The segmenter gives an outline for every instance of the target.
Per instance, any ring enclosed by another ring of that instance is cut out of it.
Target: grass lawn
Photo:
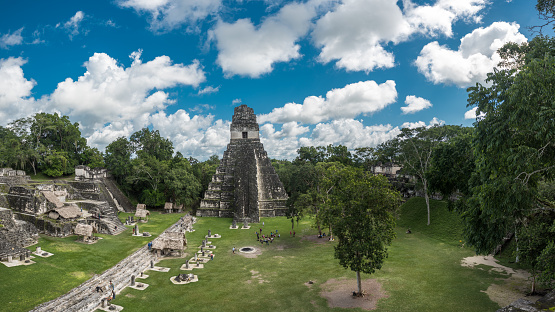
[[[39,304],[53,299],[65,293],[89,279],[95,274],[99,274],[113,266],[137,249],[146,244],[185,214],[161,214],[154,212],[147,224],[139,223],[139,230],[150,232],[154,237],[131,237],[131,228],[117,236],[98,234],[94,235],[103,238],[96,243],[91,245],[76,242],[77,236],[71,236],[64,238],[57,238],[41,235],[38,244],[28,248],[32,251],[38,246],[55,255],[48,258],[36,257],[32,260],[38,263],[27,266],[21,266],[9,268],[0,264],[0,311],[26,311],[30,310]],[[126,213],[120,213],[119,217],[123,220],[130,214]]]
[[[308,218],[294,225],[298,237],[290,237],[291,220],[280,218],[262,218],[265,223],[262,233],[279,230],[281,237],[269,245],[260,245],[256,240],[255,232],[262,225],[253,225],[250,230],[230,230],[231,219],[200,218],[194,226],[195,232],[187,234],[189,258],[197,249],[209,229],[223,237],[211,240],[216,247],[214,260],[205,264],[205,268],[191,271],[199,277],[199,282],[183,285],[173,285],[169,277],[188,272],[179,270],[186,258],[162,260],[158,265],[171,268],[167,273],[148,271],[149,278],[140,281],[150,285],[146,290],[124,289],[113,302],[124,307],[126,311],[287,311],[345,311],[339,308],[329,308],[325,299],[320,296],[321,285],[330,279],[352,278],[352,289],[356,290],[355,273],[340,266],[333,256],[334,242],[319,243],[303,240],[303,236],[317,234]],[[447,210],[445,203],[432,201],[432,225],[425,226],[426,209],[422,199],[410,199],[402,208],[397,234],[382,270],[372,275],[362,274],[363,279],[376,277],[389,297],[379,300],[377,311],[494,311],[500,307],[483,292],[491,283],[500,283],[496,278],[506,276],[485,270],[462,267],[459,260],[475,254],[468,248],[461,248],[458,219]],[[149,240],[131,240],[129,231],[115,237],[108,237],[95,245],[82,245],[74,242],[75,237],[62,239],[42,237],[39,244],[44,250],[56,253],[52,258],[36,259],[38,263],[27,267],[7,268],[0,265],[0,299],[6,311],[26,311],[40,303],[60,295],[89,278],[92,274],[102,272]],[[149,223],[142,226],[141,230],[158,233],[182,215],[154,215]],[[263,252],[255,258],[247,258],[239,254],[232,254],[232,248],[252,246]],[[304,284],[310,280],[315,281],[311,288]],[[408,226],[413,234],[404,234]]]
[[[185,259],[162,260],[159,265],[171,268],[169,273],[149,272],[150,277],[143,281],[151,286],[143,291],[126,288],[117,298],[114,303],[132,311],[151,311],[155,306],[158,311],[303,311],[338,311],[343,309],[331,309],[319,294],[321,284],[332,278],[353,278],[353,290],[356,290],[355,273],[341,268],[333,257],[333,243],[319,244],[300,238],[304,235],[315,235],[316,230],[310,227],[310,220],[301,220],[295,239],[289,236],[291,221],[284,218],[265,218],[264,234],[277,229],[283,235],[272,244],[262,246],[256,242],[254,232],[260,226],[253,227],[249,230],[229,230],[230,219],[201,218],[195,226],[196,231],[188,235],[189,255],[197,249],[208,230],[222,235],[222,239],[211,239],[217,247],[214,261],[207,263],[204,269],[192,270],[199,278],[199,282],[183,285],[173,285],[169,280],[171,276],[187,272],[179,270]],[[390,249],[390,255],[381,271],[373,275],[363,275],[363,278],[376,278],[381,282],[389,297],[380,301],[377,311],[493,311],[499,308],[483,291],[499,277],[505,276],[483,270],[466,268],[460,265],[461,258],[474,255],[471,250],[459,247],[459,235],[452,233],[459,230],[458,219],[448,212],[444,203],[434,201],[432,221],[438,226],[431,227],[411,225],[411,221],[427,218],[414,211],[415,209],[425,211],[417,198],[408,202],[403,208],[396,239]],[[252,246],[262,249],[262,254],[255,258],[248,258],[232,253],[232,247]],[[414,234],[404,234],[408,223]],[[310,288],[304,284],[310,280],[315,282]],[[441,214],[443,221],[434,222]]]

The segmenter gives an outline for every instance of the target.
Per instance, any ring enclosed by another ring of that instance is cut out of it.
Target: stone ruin
[[[0,261],[7,261],[9,257],[14,259],[21,256],[28,258],[30,251],[24,247],[27,247],[36,244],[39,237],[37,228],[33,224],[23,221],[14,219],[12,211],[10,209],[0,208]]]
[[[283,186],[270,161],[259,138],[259,127],[253,109],[242,105],[235,108],[230,128],[231,138],[219,166],[210,183],[197,212],[197,216],[207,216],[230,217],[239,222],[245,221],[258,223],[261,217],[285,216],[287,212],[286,203],[288,197]]]
[[[112,179],[106,176],[105,170],[94,169],[103,175],[83,174],[80,170],[89,168],[80,165],[76,169],[76,181],[55,181],[38,182],[31,180],[12,179],[0,180],[0,207],[11,209],[15,219],[26,221],[32,224],[42,233],[54,236],[63,236],[72,235],[78,222],[91,225],[98,233],[111,234],[117,234],[126,229],[117,216],[118,211],[125,211],[130,212],[134,210],[129,201],[117,187]],[[13,172],[2,170],[2,174]]]

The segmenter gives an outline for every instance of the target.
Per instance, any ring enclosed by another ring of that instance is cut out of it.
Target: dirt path
[[[539,296],[527,296],[531,289],[530,274],[524,270],[516,270],[499,264],[493,256],[475,256],[471,257],[468,257],[461,260],[461,266],[472,267],[479,265],[485,265],[491,267],[491,271],[507,274],[508,278],[500,279],[504,282],[490,285],[485,292],[491,300],[503,307],[521,298],[525,298],[530,301],[534,302],[541,297]]]
[[[356,279],[330,279],[321,285],[322,291],[320,295],[328,300],[328,306],[332,308],[336,307],[343,308],[360,308],[366,310],[371,310],[376,309],[377,305],[379,299],[388,297],[381,285],[376,279],[366,279],[361,281],[364,295],[363,297],[355,297],[351,294],[357,289],[356,283]]]

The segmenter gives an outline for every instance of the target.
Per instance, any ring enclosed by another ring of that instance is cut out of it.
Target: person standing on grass
[[[233,254],[235,254],[235,247],[233,247],[232,250]]]

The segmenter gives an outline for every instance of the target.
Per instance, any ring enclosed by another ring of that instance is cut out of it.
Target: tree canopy
[[[473,143],[476,160],[476,176],[472,180],[471,195],[462,201],[460,207],[466,225],[465,230],[466,237],[479,253],[490,253],[507,233],[514,233],[519,239],[519,252],[523,260],[534,266],[543,279],[552,280],[555,275],[553,268],[545,267],[547,263],[538,259],[554,259],[553,238],[555,231],[555,205],[540,192],[540,184],[552,185],[555,172],[555,108],[553,100],[555,96],[555,41],[551,38],[540,36],[523,45],[509,44],[502,48],[503,65],[487,76],[488,87],[480,84],[469,88],[469,106],[477,106],[477,114],[484,114],[475,122],[475,135]]]

